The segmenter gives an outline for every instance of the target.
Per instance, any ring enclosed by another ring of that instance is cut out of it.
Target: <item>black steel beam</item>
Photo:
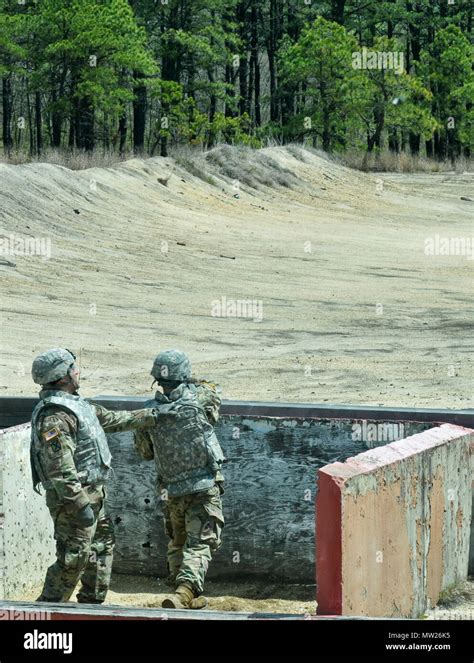
[[[37,398],[25,397],[0,397],[0,429],[2,429],[28,422],[31,418],[31,414],[38,400]]]
[[[246,401],[224,401],[221,410],[222,415],[232,415],[254,417],[337,419],[386,421],[410,421],[438,423],[450,423],[474,429],[474,410],[467,409],[463,410],[384,407],[365,405],[310,404],[302,403],[289,403]],[[28,422],[38,398],[28,397],[0,397],[0,429]],[[140,408],[147,399],[142,397],[127,397],[98,395],[92,399],[111,410]]]

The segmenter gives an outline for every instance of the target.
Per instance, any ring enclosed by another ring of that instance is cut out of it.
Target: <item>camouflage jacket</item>
[[[213,426],[216,424],[219,418],[219,413],[221,402],[221,389],[219,385],[203,380],[199,381],[189,381],[193,387],[198,401],[205,411],[208,422]],[[152,437],[149,430],[139,430],[134,433],[134,441],[136,450],[144,460],[153,460],[155,457],[155,450]],[[172,400],[180,389],[179,387],[167,397],[160,391],[156,392],[154,401],[148,403],[149,407],[154,402],[166,404]],[[219,468],[215,475],[215,482],[224,483],[224,478]],[[158,422],[155,429],[159,436],[160,427]],[[158,477],[158,486],[161,486],[161,478]]]
[[[53,490],[46,491],[48,502],[53,502],[57,506],[62,506],[71,511],[79,510],[90,502],[87,492],[78,478],[74,460],[78,422],[74,414],[56,405],[47,405],[40,414],[37,423],[37,430],[40,440],[45,444],[41,457],[42,466],[47,478],[54,486]],[[99,421],[105,432],[110,433],[154,427],[156,423],[155,414],[149,409],[144,409],[132,411],[110,411],[99,405],[92,403]],[[49,440],[47,433],[53,429],[57,429],[60,437],[55,437],[53,445]],[[44,398],[48,395],[48,390],[42,390],[39,395],[40,399]],[[33,476],[34,483],[38,483],[38,478]]]

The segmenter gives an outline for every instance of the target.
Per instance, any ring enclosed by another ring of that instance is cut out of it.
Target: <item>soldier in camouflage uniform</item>
[[[56,348],[39,355],[33,362],[32,372],[33,380],[42,386],[38,403],[32,414],[31,460],[34,489],[38,492],[41,483],[46,492],[46,502],[53,519],[57,559],[48,569],[43,589],[38,601],[61,602],[69,600],[79,580],[82,585],[77,597],[79,603],[102,603],[105,599],[111,576],[114,542],[113,524],[105,509],[105,481],[110,470],[111,458],[105,433],[150,428],[156,425],[159,413],[149,409],[113,412],[87,401],[78,395],[79,373],[74,362],[76,357],[68,350]]]
[[[224,480],[221,471],[221,466],[225,459],[213,428],[218,419],[221,400],[219,386],[210,383],[191,379],[191,365],[186,355],[178,350],[169,350],[161,353],[156,357],[151,373],[163,391],[157,391],[153,400],[147,402],[144,406],[158,409],[161,415],[153,429],[134,432],[135,447],[144,460],[155,460],[157,472],[157,488],[165,500],[165,530],[169,539],[167,556],[169,577],[167,581],[175,587],[175,593],[163,601],[162,606],[166,608],[204,608],[208,603],[202,595],[206,573],[212,556],[221,544],[221,532],[224,525],[221,498]]]

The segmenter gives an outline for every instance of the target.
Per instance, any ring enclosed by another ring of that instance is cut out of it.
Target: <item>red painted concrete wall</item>
[[[471,477],[470,460],[474,442],[474,430],[448,424],[443,425],[396,442],[364,452],[342,463],[337,462],[319,469],[319,489],[316,502],[316,554],[318,614],[353,615],[380,617],[417,617],[437,603],[440,592],[467,578],[471,512]]]

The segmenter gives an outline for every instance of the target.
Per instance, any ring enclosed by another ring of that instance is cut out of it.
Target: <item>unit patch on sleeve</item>
[[[52,450],[57,452],[61,450],[60,435],[60,430],[55,427],[43,433],[43,437],[44,441],[50,443]]]

